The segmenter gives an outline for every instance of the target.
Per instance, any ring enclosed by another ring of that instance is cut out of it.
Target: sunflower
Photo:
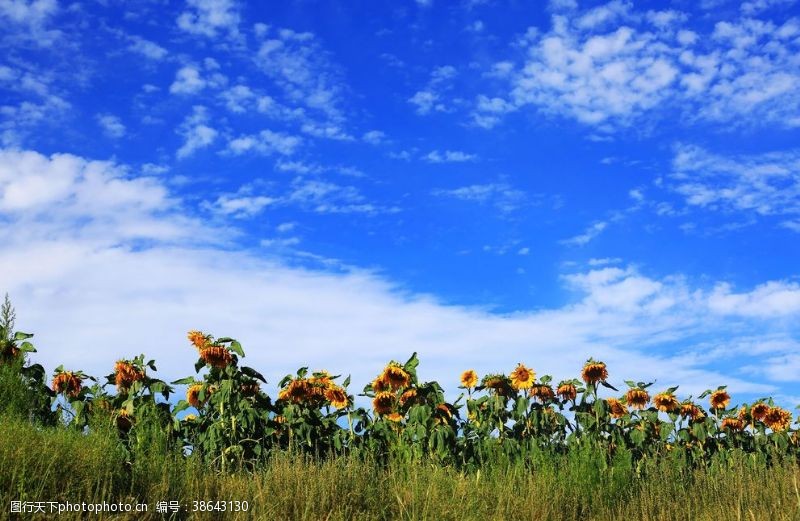
[[[373,407],[376,413],[380,415],[385,415],[391,412],[393,408],[395,396],[389,392],[383,391],[378,393],[373,400]]]
[[[741,420],[744,423],[748,422],[750,418],[750,415],[748,414],[748,410],[746,406],[742,406],[737,413],[737,419]]]
[[[313,390],[307,379],[303,378],[296,378],[298,379],[293,379],[279,392],[278,396],[279,400],[290,401],[294,403],[301,403],[311,397]]]
[[[309,382],[313,385],[320,385],[324,387],[327,387],[331,385],[335,385],[333,382],[331,374],[325,370],[315,372],[313,376],[309,378]]]
[[[229,350],[222,346],[208,345],[200,350],[200,358],[207,364],[219,368],[223,368],[231,364],[233,358]]]
[[[606,368],[606,364],[602,362],[597,362],[590,360],[584,365],[582,372],[582,379],[588,384],[595,384],[600,381],[605,381],[608,377],[608,372]]]
[[[779,407],[771,407],[768,411],[763,420],[766,425],[775,432],[783,431],[788,429],[792,422],[792,416],[790,412]]]
[[[680,414],[684,417],[690,418],[693,421],[698,421],[703,419],[705,415],[701,408],[695,404],[687,401],[681,404],[680,409]]]
[[[575,385],[571,383],[561,383],[556,390],[556,394],[564,400],[575,400],[577,393],[577,389]]]
[[[490,391],[500,396],[507,397],[512,393],[511,385],[509,380],[505,375],[492,374],[484,376],[481,384]]]
[[[535,399],[543,403],[549,402],[554,399],[555,395],[551,386],[544,384],[534,384],[529,391],[529,395]]]
[[[137,368],[127,360],[120,360],[115,363],[115,382],[119,391],[127,391],[134,382],[143,380],[145,377],[145,373]]]
[[[510,374],[511,385],[515,390],[528,389],[532,387],[536,376],[534,371],[520,363]]]
[[[649,394],[645,390],[637,388],[632,388],[627,391],[626,396],[626,402],[632,407],[640,410],[645,408],[650,399]]]
[[[758,421],[763,421],[770,409],[770,406],[767,404],[762,402],[758,402],[751,407],[751,413],[753,420]]]
[[[628,413],[626,405],[619,400],[615,398],[608,398],[606,401],[610,411],[610,415],[615,418],[620,418],[624,416]]]
[[[81,378],[72,372],[67,371],[65,372],[60,372],[54,376],[51,387],[54,392],[62,393],[71,398],[77,397],[81,390],[82,384]]]
[[[208,343],[208,339],[206,335],[199,331],[195,330],[189,331],[187,336],[189,340],[198,350],[202,350]]]
[[[349,404],[349,399],[344,389],[338,386],[333,385],[324,390],[324,398],[335,408],[340,409],[347,407]]]
[[[401,388],[408,387],[411,382],[411,378],[408,372],[406,372],[400,364],[396,362],[390,362],[384,370],[380,378],[389,385],[392,390],[396,390]]]
[[[673,394],[664,392],[658,394],[653,398],[653,402],[656,407],[659,411],[670,413],[674,412],[679,409],[680,405],[677,399]]]
[[[417,401],[418,395],[417,390],[412,388],[407,390],[403,392],[399,399],[399,404],[403,407],[410,405]]]
[[[203,391],[204,387],[202,383],[195,383],[188,388],[186,395],[186,399],[189,404],[194,407],[198,409],[204,404],[205,400],[201,401],[199,397],[200,392]]]
[[[376,393],[386,391],[390,389],[390,385],[383,377],[383,375],[379,375],[381,376],[376,377],[371,384],[372,388]]]
[[[734,431],[741,431],[744,427],[744,423],[741,419],[737,418],[729,417],[722,420],[721,428]]]
[[[731,399],[730,395],[725,391],[720,389],[712,393],[710,397],[710,404],[712,408],[717,409],[726,409]]]
[[[478,375],[474,370],[470,369],[465,371],[461,375],[460,380],[462,386],[468,389],[472,389],[477,385],[478,381]]]

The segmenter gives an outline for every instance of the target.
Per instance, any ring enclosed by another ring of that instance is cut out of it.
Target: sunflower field
[[[797,491],[797,466],[800,461],[800,433],[792,413],[768,398],[737,404],[724,386],[711,388],[696,397],[679,395],[677,387],[653,389],[653,383],[627,380],[620,387],[603,361],[588,359],[575,377],[556,381],[521,362],[506,374],[478,374],[469,368],[452,378],[459,396],[451,401],[440,383],[419,381],[417,354],[403,362],[389,361],[360,392],[350,390],[350,378],[304,367],[280,380],[276,397],[263,390],[266,378],[254,368],[244,365],[245,351],[237,340],[190,330],[186,350],[197,354],[193,375],[170,382],[156,378],[156,363],[142,355],[118,360],[109,374],[99,379],[75,368],[58,367],[49,379],[41,366],[29,363],[28,354],[35,351],[28,333],[11,332],[8,320],[0,331],[0,391],[5,398],[0,409],[0,424],[29,425],[38,436],[55,429],[77,443],[100,436],[121,463],[119,472],[127,473],[127,493],[133,495],[143,467],[158,474],[168,464],[214,476],[256,475],[290,457],[304,465],[332,465],[339,470],[340,461],[356,461],[373,469],[424,468],[456,481],[498,472],[498,468],[537,475],[550,468],[563,476],[572,474],[563,462],[581,462],[573,477],[579,480],[592,475],[608,490],[614,489],[614,469],[622,465],[628,478],[645,476],[664,462],[677,471],[674,480],[722,466],[751,465],[759,471],[789,472]],[[412,500],[399,493],[389,502],[408,506],[407,519],[425,518],[414,513]],[[0,484],[20,488],[19,476],[0,473]],[[790,518],[800,518],[800,494],[789,507]],[[153,451],[160,451],[162,460],[153,463]]]

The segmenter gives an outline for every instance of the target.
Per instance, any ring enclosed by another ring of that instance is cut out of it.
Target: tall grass
[[[590,447],[563,455],[537,453],[528,464],[497,461],[466,473],[431,461],[376,463],[363,453],[323,459],[287,453],[275,453],[254,472],[241,471],[223,474],[169,449],[162,432],[143,429],[127,454],[115,433],[94,429],[89,435],[60,427],[37,427],[20,418],[0,417],[0,518],[8,518],[11,500],[89,502],[143,501],[149,504],[150,514],[119,515],[113,519],[163,519],[153,511],[157,501],[178,500],[191,511],[193,500],[248,500],[249,512],[236,514],[180,513],[179,519],[251,519],[346,520],[361,519],[452,520],[491,519],[554,520],[789,520],[800,519],[799,469],[791,462],[767,462],[762,456],[733,453],[717,456],[709,466],[693,469],[677,458],[645,459],[637,462],[620,452],[610,464]],[[59,516],[59,519],[82,519],[80,514]],[[92,516],[100,520],[113,516]]]

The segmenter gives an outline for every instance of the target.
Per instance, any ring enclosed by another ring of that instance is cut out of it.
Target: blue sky
[[[797,271],[800,246],[800,5],[793,0],[604,2],[491,0],[378,2],[292,1],[248,4],[231,0],[60,2],[56,0],[0,0],[0,221],[0,287],[10,293],[18,309],[20,327],[36,332],[42,361],[50,370],[61,362],[102,375],[120,355],[152,354],[170,379],[192,372],[184,331],[197,328],[242,339],[251,361],[274,381],[300,364],[353,374],[357,389],[388,360],[420,351],[423,374],[454,388],[459,370],[510,371],[519,360],[558,378],[573,376],[588,356],[605,359],[618,382],[629,377],[658,379],[657,388],[680,383],[687,394],[726,383],[744,400],[770,393],[792,406],[800,400],[793,387],[800,375],[800,284]]]

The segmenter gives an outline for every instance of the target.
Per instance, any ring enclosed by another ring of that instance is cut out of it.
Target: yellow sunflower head
[[[189,331],[187,337],[194,347],[200,350],[204,348],[208,342],[208,337],[200,331],[196,330],[191,330],[193,331]]]
[[[705,415],[701,408],[695,404],[689,401],[682,403],[680,407],[680,413],[683,417],[688,418],[692,421],[699,421],[703,419]]]
[[[732,417],[724,418],[721,425],[722,430],[738,431],[742,431],[744,427],[744,423],[741,419]]]
[[[478,375],[474,370],[470,369],[465,371],[461,375],[460,380],[462,386],[468,389],[472,389],[477,385],[478,381]]]
[[[726,409],[731,399],[730,395],[724,390],[720,389],[712,393],[709,400],[712,408],[717,409]]]
[[[326,388],[324,392],[325,399],[329,401],[332,406],[338,409],[346,408],[349,404],[349,400],[347,395],[344,389],[338,386],[331,386]]]
[[[769,409],[763,420],[766,425],[775,432],[785,431],[789,428],[792,422],[792,414],[786,410],[776,406]]]
[[[644,389],[636,388],[632,388],[627,391],[626,396],[626,400],[627,404],[636,409],[640,410],[645,408],[650,399],[649,394]]]
[[[194,407],[198,409],[205,403],[200,401],[199,396],[204,387],[202,383],[195,383],[188,388],[186,395],[186,399],[189,404]]]
[[[377,393],[373,400],[373,408],[376,413],[380,415],[385,415],[391,413],[393,409],[395,398],[395,394],[385,391]]]
[[[516,390],[530,389],[533,385],[536,375],[534,371],[521,363],[519,363],[515,369],[510,374],[511,385]]]
[[[555,398],[555,393],[550,385],[542,384],[535,384],[530,388],[529,395],[538,401],[542,403],[546,403],[551,401]]]
[[[608,378],[608,372],[605,363],[591,360],[584,365],[581,376],[584,381],[588,384],[596,384],[597,382],[604,381]]]
[[[628,413],[627,406],[619,400],[615,398],[608,398],[606,401],[608,406],[610,415],[615,418],[620,418],[624,416]]]
[[[390,362],[390,364],[386,366],[380,378],[393,390],[404,388],[409,386],[411,382],[411,377],[408,372],[406,372],[400,364],[396,362]]]
[[[218,368],[224,368],[231,364],[233,358],[229,350],[223,346],[207,345],[200,350],[200,358],[208,365]]]
[[[754,421],[763,421],[770,409],[769,405],[763,402],[758,402],[751,407],[751,415]]]
[[[663,412],[670,413],[676,412],[679,408],[680,404],[675,396],[671,393],[665,393],[658,393],[653,399],[654,404],[658,410]]]
[[[69,371],[65,371],[59,373],[54,376],[51,386],[52,390],[57,393],[62,393],[71,398],[74,398],[78,396],[82,387],[82,381],[80,377]]]
[[[418,395],[417,390],[412,388],[407,390],[403,392],[399,399],[399,402],[402,408],[403,407],[409,406],[413,404],[417,401]]]
[[[561,383],[558,387],[556,393],[562,400],[575,400],[577,395],[577,390],[576,386],[572,383],[566,382],[568,383]]]

